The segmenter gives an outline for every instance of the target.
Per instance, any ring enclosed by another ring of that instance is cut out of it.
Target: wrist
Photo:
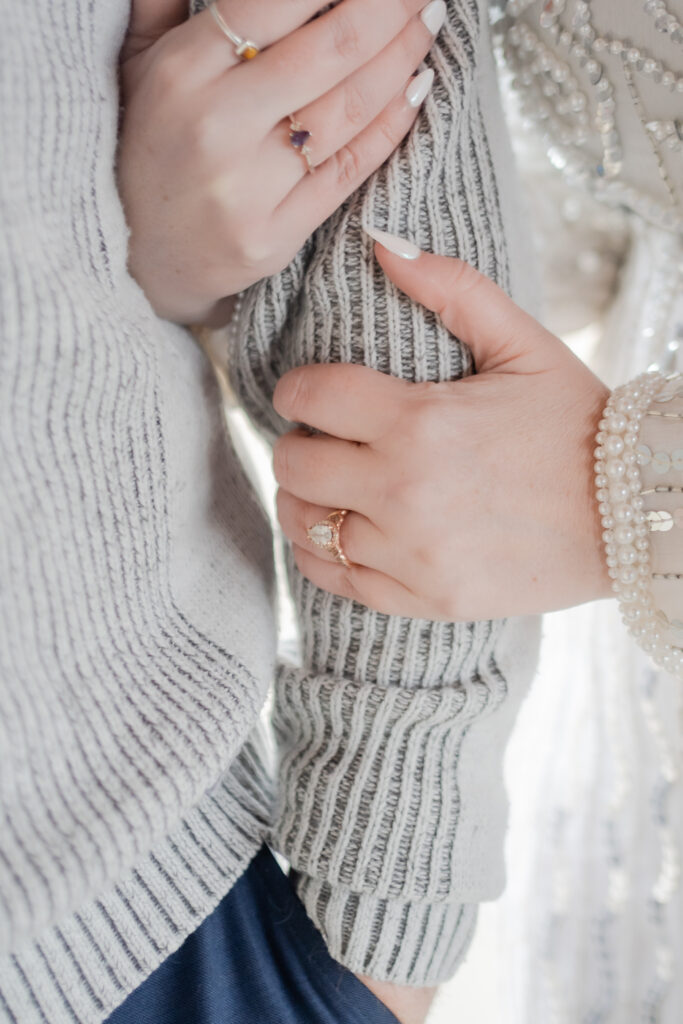
[[[667,614],[662,605],[662,594],[655,600],[655,581],[662,580],[669,584],[668,597],[672,598],[671,583],[683,577],[667,563],[676,547],[661,543],[661,538],[669,538],[681,516],[676,509],[670,510],[665,506],[677,503],[681,490],[676,480],[680,448],[668,453],[663,445],[671,446],[671,423],[683,423],[683,377],[666,378],[658,373],[648,373],[616,390],[607,404],[597,437],[596,462],[596,481],[608,572],[618,599],[623,620],[629,631],[657,664],[670,671],[683,674],[683,623]],[[653,453],[643,441],[644,423],[662,449]],[[643,478],[647,466],[647,479]]]
[[[427,1014],[437,991],[437,987],[415,987],[400,985],[385,981],[379,981],[363,975],[357,975],[360,981],[365,984],[382,1003],[388,1007],[401,1024],[425,1024]]]

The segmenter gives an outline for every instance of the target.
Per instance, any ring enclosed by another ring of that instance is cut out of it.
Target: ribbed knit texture
[[[100,1023],[198,925],[230,888],[266,835],[292,860],[306,907],[337,958],[355,970],[420,985],[452,974],[472,934],[477,902],[501,891],[505,806],[500,767],[504,741],[536,660],[537,621],[449,625],[387,618],[322,593],[289,570],[302,629],[303,665],[279,667],[274,716],[280,758],[275,808],[255,721],[274,670],[270,535],[226,437],[217,392],[205,361],[186,332],[159,322],[125,269],[127,234],[113,179],[118,111],[116,61],[129,9],[125,1],[1,2],[0,65],[0,443],[2,447],[0,609],[0,1021]],[[252,416],[271,434],[283,428],[273,417],[269,398],[278,375],[297,362],[355,359],[416,380],[456,377],[469,370],[469,356],[433,319],[394,292],[373,262],[361,220],[409,235],[426,247],[463,255],[522,297],[514,278],[524,261],[510,261],[504,228],[516,214],[488,41],[475,0],[458,0],[432,57],[438,84],[410,140],[369,185],[315,235],[289,269],[246,295],[234,375]]]
[[[270,818],[270,784],[256,745],[244,747],[272,679],[275,647],[271,600],[271,533],[228,443],[214,376],[188,333],[158,321],[125,269],[127,233],[113,177],[118,111],[116,62],[129,10],[124,0],[94,6],[84,0],[2,4],[0,12],[0,805],[0,1021],[100,1022],[220,901],[261,844]]]
[[[506,816],[501,764],[505,741],[530,675],[536,644],[536,621],[442,624],[388,618],[320,591],[299,575],[290,558],[289,574],[303,640],[303,665],[279,667],[274,719],[279,744],[278,809],[273,841],[299,872],[299,894],[335,956],[353,969],[398,982],[431,984],[451,976],[471,937],[476,902],[497,897],[503,886],[503,840]],[[365,223],[409,238],[425,249],[465,258],[529,305],[524,248],[526,240],[512,187],[511,158],[506,146],[483,0],[450,0],[448,18],[426,62],[436,70],[435,84],[411,135],[386,164],[311,238],[297,258],[280,274],[247,291],[231,337],[230,368],[234,385],[257,426],[271,439],[286,428],[270,404],[275,382],[290,367],[313,362],[359,362],[413,381],[456,379],[472,371],[470,354],[434,317],[395,289],[374,259],[371,240],[361,230]],[[520,656],[502,672],[503,649],[511,643]],[[508,233],[515,237],[515,260],[510,258]]]

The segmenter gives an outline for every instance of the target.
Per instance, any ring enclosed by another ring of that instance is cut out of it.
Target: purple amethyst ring
[[[308,173],[313,173],[314,168],[308,143],[313,134],[307,129],[296,119],[290,117],[289,134],[290,145],[302,156],[305,161]]]

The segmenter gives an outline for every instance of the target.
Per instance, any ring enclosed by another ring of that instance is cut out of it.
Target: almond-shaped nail
[[[422,11],[420,16],[427,29],[432,35],[436,36],[440,30],[445,20],[447,11],[446,3],[442,0],[432,0]]]
[[[434,71],[430,68],[424,70],[412,79],[409,83],[405,93],[406,100],[411,107],[416,108],[421,105],[430,91],[434,78]]]
[[[378,242],[392,253],[406,260],[412,260],[416,259],[421,255],[422,251],[418,246],[408,240],[392,234],[374,228],[364,227],[364,231],[373,239]]]

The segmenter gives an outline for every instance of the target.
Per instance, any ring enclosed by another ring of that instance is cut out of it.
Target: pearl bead
[[[606,474],[612,479],[619,479],[623,477],[626,472],[626,464],[620,459],[614,459],[606,464]]]
[[[615,482],[611,486],[608,493],[609,499],[616,504],[624,502],[628,500],[631,492],[630,488],[627,484]]]
[[[606,451],[608,455],[615,456],[619,456],[624,450],[624,441],[620,436],[610,435],[604,442],[600,441],[600,445],[604,443],[604,447],[602,450]]]
[[[603,530],[607,570],[612,582],[612,589],[618,598],[623,619],[629,631],[657,663],[683,675],[683,654],[664,640],[658,619],[669,629],[668,618],[654,607],[652,595],[649,530],[638,462],[656,472],[665,461],[675,469],[683,469],[683,448],[670,454],[653,452],[638,443],[640,426],[653,398],[657,397],[664,384],[675,388],[659,372],[649,372],[611,393],[596,436],[596,489]],[[646,67],[656,80],[662,69],[650,61]],[[603,123],[612,118],[612,111],[598,111]],[[642,55],[638,54],[637,67],[645,70]],[[677,377],[683,386],[683,374]]]
[[[625,415],[618,413],[614,413],[607,418],[607,428],[611,434],[621,434],[625,432],[628,426],[628,421]]]
[[[616,505],[613,510],[613,516],[616,521],[621,522],[627,522],[634,518],[634,511],[630,504],[622,503],[623,504]]]
[[[631,545],[624,545],[619,548],[617,557],[620,564],[625,565],[631,565],[637,561],[638,555],[635,548]]]

